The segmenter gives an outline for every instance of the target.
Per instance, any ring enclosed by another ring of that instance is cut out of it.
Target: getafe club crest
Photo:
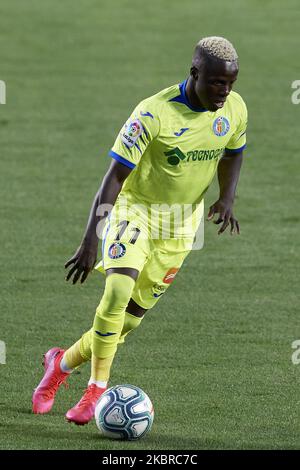
[[[223,116],[219,116],[221,117],[216,118],[213,124],[213,130],[215,135],[221,137],[222,137],[227,134],[230,128],[230,125],[228,119]]]
[[[137,140],[141,135],[143,131],[143,128],[141,122],[137,119],[135,119],[124,126],[124,128],[121,132],[121,138],[124,144],[130,147],[134,146]]]
[[[116,242],[111,245],[110,246],[108,250],[108,254],[111,259],[116,259],[120,258],[124,256],[126,252],[126,248],[122,243],[118,243]]]

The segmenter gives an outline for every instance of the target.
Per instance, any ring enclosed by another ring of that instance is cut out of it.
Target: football
[[[102,395],[97,404],[95,410],[95,418],[97,426],[101,434],[107,437],[115,439],[131,440],[135,440],[144,436],[150,431],[154,417],[154,411],[152,403],[147,394],[141,389],[132,385],[126,384],[124,385],[117,385],[109,389]]]

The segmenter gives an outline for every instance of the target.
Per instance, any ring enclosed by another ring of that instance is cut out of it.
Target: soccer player
[[[196,231],[203,214],[203,198],[217,170],[220,190],[219,198],[209,209],[208,220],[215,219],[220,235],[229,227],[231,234],[239,233],[239,224],[233,214],[233,206],[246,140],[247,108],[240,95],[232,91],[232,87],[238,76],[238,56],[232,44],[223,37],[208,37],[200,40],[195,49],[189,76],[184,82],[170,87],[144,100],[137,106],[119,134],[110,153],[112,161],[93,202],[83,239],[76,253],[64,266],[69,269],[67,279],[84,282],[95,265],[98,249],[97,225],[105,220],[105,233],[102,245],[102,269],[106,275],[105,289],[96,313],[92,327],[70,349],[52,348],[45,355],[45,374],[33,395],[33,413],[46,413],[51,410],[57,390],[75,368],[91,359],[91,377],[83,398],[65,414],[68,421],[86,425],[92,418],[97,400],[106,389],[110,374],[110,369],[119,344],[123,343],[127,334],[139,326],[147,310],[153,307],[170,285],[192,247]],[[169,217],[171,209],[160,209],[160,205],[192,206],[191,216],[184,219],[179,230],[173,223],[168,236],[153,236],[148,212],[141,209],[132,210],[137,204],[164,218]],[[98,209],[106,205],[113,207],[108,217]]]

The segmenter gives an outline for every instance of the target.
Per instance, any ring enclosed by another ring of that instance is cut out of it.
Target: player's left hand
[[[212,220],[217,213],[220,216],[213,222],[218,225],[222,223],[222,225],[217,234],[222,234],[230,224],[230,235],[236,234],[240,234],[240,229],[238,221],[234,216],[232,210],[232,202],[227,201],[220,199],[214,203],[209,209],[207,219],[208,221]]]

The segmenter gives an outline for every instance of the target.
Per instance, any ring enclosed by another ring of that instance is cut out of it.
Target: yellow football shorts
[[[165,239],[153,239],[147,235],[147,228],[143,219],[135,217],[131,219],[130,215],[127,214],[125,220],[117,220],[113,217],[109,217],[106,222],[103,232],[102,253],[102,261],[94,268],[103,273],[110,268],[133,268],[139,271],[139,275],[134,288],[132,296],[133,300],[142,308],[149,309],[153,307],[170,286],[186,257],[190,253],[194,239],[189,238],[185,239],[177,239],[173,238]]]

